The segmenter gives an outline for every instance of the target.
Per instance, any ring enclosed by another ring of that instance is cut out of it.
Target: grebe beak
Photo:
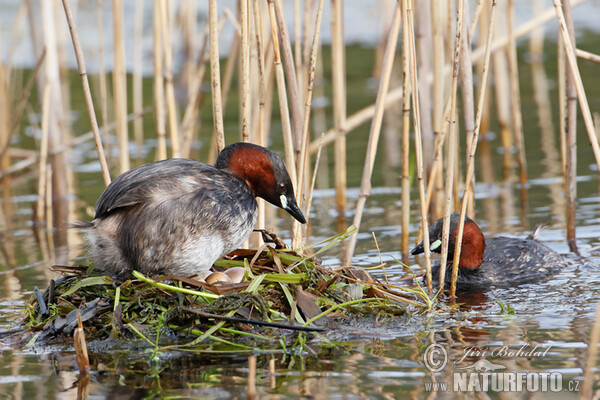
[[[424,253],[424,246],[422,241],[420,244],[419,244],[411,250],[410,254],[413,255]]]
[[[438,239],[436,240],[430,244],[430,251],[439,253],[441,252],[441,248],[440,247],[442,243],[441,240]],[[421,243],[411,250],[411,254],[414,255],[424,253],[424,246],[422,241]]]
[[[281,207],[302,224],[306,223],[305,217],[299,208],[296,201],[295,197],[287,197],[284,195],[280,196]]]

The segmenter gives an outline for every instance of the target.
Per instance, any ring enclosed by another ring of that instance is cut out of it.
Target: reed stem
[[[122,0],[113,0],[112,4],[113,18],[113,40],[114,58],[113,83],[115,114],[117,125],[117,133],[119,142],[120,158],[119,167],[120,173],[124,173],[130,169],[129,151],[128,146],[127,99],[127,81],[125,65],[125,53],[123,29],[123,7]]]
[[[396,4],[393,18],[388,37],[388,41],[384,58],[383,69],[379,86],[375,107],[375,115],[371,127],[363,171],[360,192],[357,204],[353,225],[358,229],[351,237],[347,247],[344,259],[344,264],[346,267],[350,266],[356,244],[358,231],[367,197],[370,193],[371,189],[371,177],[373,169],[384,110],[384,103],[385,93],[387,93],[395,55],[397,42],[399,34],[401,18],[400,6]]]
[[[225,141],[221,93],[220,72],[220,65],[218,39],[219,39],[218,17],[217,10],[218,4],[217,0],[210,0],[209,5],[209,20],[210,56],[212,92],[213,120],[214,128],[213,126],[214,137],[216,138],[217,152],[220,152],[225,146]]]
[[[69,0],[63,0],[63,4],[72,39],[78,65],[79,71],[82,81],[83,90],[92,130],[94,137],[103,178],[106,187],[111,181],[110,175],[100,135],[88,79],[85,60],[80,40],[70,6]],[[125,122],[127,116],[125,114]],[[44,92],[48,89],[46,88]]]
[[[494,15],[496,8],[496,0],[492,0],[491,6],[487,37],[486,53],[484,58],[480,88],[475,119],[475,125],[469,148],[470,150],[467,166],[467,171],[465,179],[465,187],[461,205],[459,223],[457,229],[456,239],[454,252],[451,288],[451,296],[455,296],[458,268],[462,243],[462,239],[464,228],[464,219],[466,212],[469,199],[469,194],[473,183],[475,156],[477,148],[480,131],[485,99],[489,70],[491,51],[491,46],[493,35],[494,19]]]

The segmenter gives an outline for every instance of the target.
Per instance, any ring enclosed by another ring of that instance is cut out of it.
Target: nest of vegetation
[[[134,271],[133,279],[118,281],[106,275],[95,274],[91,267],[53,267],[64,274],[43,292],[36,289],[27,305],[26,328],[28,335],[18,334],[19,341],[24,345],[29,344],[43,345],[72,338],[80,317],[87,340],[124,339],[141,338],[156,347],[184,348],[208,342],[213,346],[223,346],[227,349],[288,347],[306,339],[306,335],[316,335],[361,316],[376,316],[378,320],[416,312],[431,308],[431,300],[420,287],[413,289],[377,282],[363,268],[344,268],[334,269],[321,266],[316,255],[339,243],[356,230],[351,226],[347,231],[328,240],[297,251],[281,248],[282,242],[274,237],[258,250],[238,250],[216,262],[213,269],[222,271],[232,267],[244,267],[244,280],[237,284],[209,284],[193,278],[170,276],[151,278]],[[309,256],[300,255],[319,245],[323,247]]]

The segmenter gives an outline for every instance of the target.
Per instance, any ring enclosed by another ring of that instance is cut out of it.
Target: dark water
[[[374,320],[348,326],[322,337],[311,338],[302,352],[256,352],[258,398],[359,399],[421,398],[436,394],[442,397],[473,396],[479,385],[474,381],[467,383],[471,373],[478,373],[477,381],[488,379],[474,362],[487,359],[495,370],[489,378],[495,389],[518,389],[512,392],[488,393],[491,397],[577,398],[587,383],[598,391],[598,364],[588,365],[590,332],[600,298],[600,257],[591,250],[599,244],[600,196],[597,172],[583,127],[579,130],[577,228],[577,253],[571,252],[565,241],[564,205],[558,137],[544,138],[538,129],[536,111],[530,95],[529,69],[525,63],[521,69],[528,170],[528,202],[524,206],[520,200],[520,189],[516,183],[503,181],[497,137],[491,134],[491,162],[478,164],[477,176],[489,168],[493,181],[476,184],[476,217],[486,236],[505,234],[524,238],[539,222],[546,225],[539,239],[564,256],[569,266],[545,282],[505,289],[489,288],[487,292],[458,297],[455,309],[449,299],[442,299],[446,305],[428,313],[383,324]],[[248,354],[233,354],[166,352],[153,361],[144,344],[133,341],[124,348],[101,343],[91,343],[90,356],[94,369],[89,386],[75,384],[77,368],[73,349],[69,346],[52,348],[3,349],[0,358],[0,398],[72,398],[79,390],[87,392],[91,398],[245,398],[247,393]],[[24,317],[23,307],[34,286],[45,287],[51,274],[32,233],[31,220],[37,180],[22,177],[15,180],[11,202],[15,212],[12,228],[2,240],[10,252],[0,259],[0,328],[12,328]],[[402,278],[406,272],[392,258],[400,259],[400,188],[383,183],[398,180],[399,168],[387,165],[379,158],[376,167],[373,192],[367,202],[353,264],[370,267],[386,261],[386,274],[390,280]],[[331,236],[351,223],[364,157],[364,142],[368,126],[349,135],[349,211],[341,222],[335,210],[333,190],[319,188],[313,201],[311,243]],[[86,219],[85,209],[93,205],[102,188],[92,144],[86,143],[73,152],[78,176],[80,218]],[[374,93],[365,79],[354,82],[348,92],[365,95],[352,97],[351,110],[372,102]],[[418,195],[412,194],[411,244],[416,242]],[[344,247],[331,250],[322,257],[325,265],[337,266]],[[587,87],[592,110],[600,107],[600,88],[589,83]],[[281,237],[289,237],[288,217],[275,219],[274,227]],[[430,382],[448,383],[451,391],[431,392]],[[447,355],[447,366],[435,374],[430,370],[444,361],[443,352]],[[372,57],[372,50],[353,49],[365,59]],[[592,71],[592,65],[583,63],[581,72]],[[411,257],[405,261],[414,266],[418,261]],[[548,74],[553,73],[553,64],[548,62]],[[146,144],[151,151],[154,142],[149,139]],[[372,273],[383,279],[383,270]],[[426,349],[435,342],[442,347]],[[586,372],[591,373],[591,379],[583,380]],[[585,34],[592,42],[597,35]],[[380,252],[371,235],[375,234]],[[542,373],[536,376],[518,373]],[[503,310],[500,303],[514,312]],[[274,147],[282,145],[275,139]],[[8,268],[14,261],[16,269]],[[554,53],[550,44],[549,57]]]

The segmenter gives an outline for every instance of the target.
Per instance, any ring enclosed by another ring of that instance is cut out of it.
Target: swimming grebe
[[[239,247],[250,235],[257,221],[257,196],[285,210],[301,223],[306,221],[296,202],[292,183],[283,161],[278,154],[266,148],[248,143],[235,143],[224,148],[219,154],[214,166],[187,159],[172,159],[155,162],[135,168],[120,175],[105,190],[96,204],[95,219],[91,222],[78,223],[78,227],[85,230],[96,268],[117,277],[128,278],[134,269],[146,274],[204,275],[217,259]]]
[[[511,238],[502,236],[485,239],[478,225],[467,216],[465,220],[457,281],[458,285],[464,288],[487,287],[491,286],[506,287],[518,284],[530,283],[539,281],[542,277],[552,273],[565,266],[560,256],[553,250],[535,240],[537,229],[525,239]],[[451,216],[449,246],[445,279],[447,286],[451,281],[453,256],[458,226],[459,214],[454,212]],[[430,248],[432,252],[441,253],[443,218],[439,218],[429,229]],[[432,266],[432,276],[435,281],[439,280],[440,261],[436,261]],[[414,255],[424,252],[423,241],[410,252]]]

